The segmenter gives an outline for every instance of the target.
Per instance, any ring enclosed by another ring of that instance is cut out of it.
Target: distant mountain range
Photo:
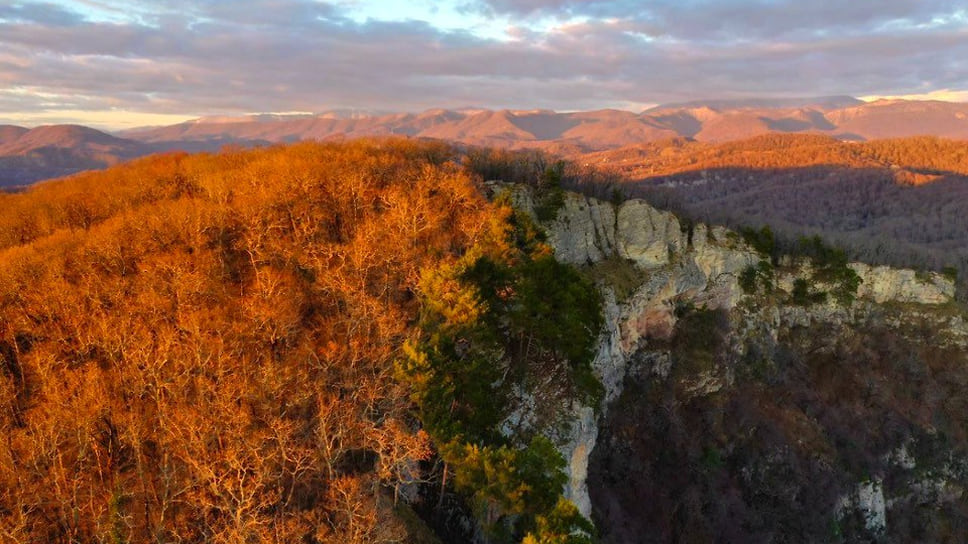
[[[32,129],[0,124],[0,187],[28,184],[38,180],[71,174],[81,170],[105,168],[122,161],[154,152],[152,147],[136,141],[118,137],[87,127],[75,125],[63,125],[43,126]]]
[[[670,138],[687,138],[708,142],[736,140],[769,133],[803,133],[828,135],[842,140],[855,141],[930,134],[953,139],[968,139],[968,104],[933,101],[880,100],[872,103],[841,96],[799,99],[710,100],[658,106],[641,113],[613,110],[561,113],[544,110],[525,111],[472,109],[452,110],[438,109],[417,113],[370,114],[352,109],[319,114],[283,115],[265,114],[240,117],[211,117],[169,126],[127,130],[113,136],[90,128],[71,125],[32,128],[0,125],[0,186],[20,185],[81,170],[104,167],[134,157],[167,150],[213,150],[227,144],[250,146],[313,139],[319,140],[388,135],[442,139],[470,144],[516,148],[537,148],[572,157]]]

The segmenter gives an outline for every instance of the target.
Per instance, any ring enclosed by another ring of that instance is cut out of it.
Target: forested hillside
[[[433,524],[442,503],[467,509],[494,541],[584,542],[588,524],[561,495],[563,461],[547,441],[537,437],[508,438],[495,430],[505,411],[500,395],[537,363],[580,396],[596,394],[586,363],[600,322],[597,292],[569,268],[556,263],[531,222],[481,195],[479,171],[493,167],[511,174],[498,155],[462,154],[443,144],[388,140],[147,158],[110,170],[42,184],[21,195],[0,195],[0,454],[0,533],[6,542],[434,542],[408,502]],[[544,172],[546,164],[519,165],[528,175]],[[544,173],[549,184],[560,173],[552,167]],[[548,288],[564,295],[551,302]]]
[[[798,135],[771,135],[716,145],[681,139],[649,144],[586,156],[589,163],[610,168],[633,180],[628,191],[699,221],[752,227],[771,226],[784,246],[792,249],[800,236],[817,234],[847,249],[852,258],[874,263],[939,270],[953,266],[964,276],[968,266],[968,143],[928,137],[849,143],[822,136]]]

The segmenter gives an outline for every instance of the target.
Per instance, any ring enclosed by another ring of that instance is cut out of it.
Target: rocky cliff
[[[725,542],[953,541],[968,534],[967,453],[968,321],[953,301],[954,283],[938,274],[849,264],[861,283],[849,297],[817,297],[832,286],[817,281],[812,265],[803,259],[785,259],[775,269],[738,235],[724,228],[682,224],[675,216],[635,199],[615,204],[568,193],[554,220],[544,224],[558,259],[580,267],[600,284],[605,297],[605,326],[593,366],[606,391],[600,407],[562,401],[563,424],[544,425],[570,463],[567,496],[596,523],[604,542],[721,541]],[[533,213],[536,199],[529,188],[507,186],[517,207]],[[520,413],[515,422],[542,427],[541,422]],[[809,299],[796,294],[797,282],[809,286]],[[756,280],[753,290],[743,284],[744,273]]]

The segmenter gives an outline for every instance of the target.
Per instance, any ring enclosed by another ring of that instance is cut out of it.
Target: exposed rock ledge
[[[954,282],[935,273],[921,275],[913,270],[905,269],[895,269],[885,266],[872,266],[861,263],[851,263],[850,267],[860,276],[862,282],[858,290],[858,296],[872,299],[878,303],[894,301],[927,304],[941,304],[951,301],[955,294]]]
[[[646,272],[678,263],[680,270],[691,270],[691,264],[702,273],[686,279],[693,289],[701,291],[725,275],[735,278],[744,268],[760,260],[760,256],[734,233],[724,228],[695,225],[690,236],[673,213],[655,209],[643,200],[633,199],[617,205],[574,193],[566,193],[563,205],[554,221],[544,225],[549,232],[549,240],[560,261],[578,265],[591,264],[613,257],[628,259]],[[951,301],[955,293],[954,282],[937,273],[851,263],[850,267],[861,277],[862,283],[858,290],[858,297],[879,303],[896,302],[927,304],[941,304]],[[533,199],[529,188],[522,186],[504,186],[511,189],[515,203],[521,209],[533,213]],[[739,295],[732,285],[720,285],[731,295]],[[719,302],[735,302],[735,298],[729,296]]]

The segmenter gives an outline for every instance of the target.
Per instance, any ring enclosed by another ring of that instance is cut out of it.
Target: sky
[[[202,116],[273,112],[319,112],[336,109],[375,111],[420,111],[436,107],[539,108],[566,111],[606,108],[640,110],[656,104],[710,98],[787,97],[850,95],[864,98],[901,97],[968,101],[968,2],[927,0],[397,0],[58,0],[41,2],[0,0],[0,123],[27,125],[73,122],[112,129],[173,123]]]

